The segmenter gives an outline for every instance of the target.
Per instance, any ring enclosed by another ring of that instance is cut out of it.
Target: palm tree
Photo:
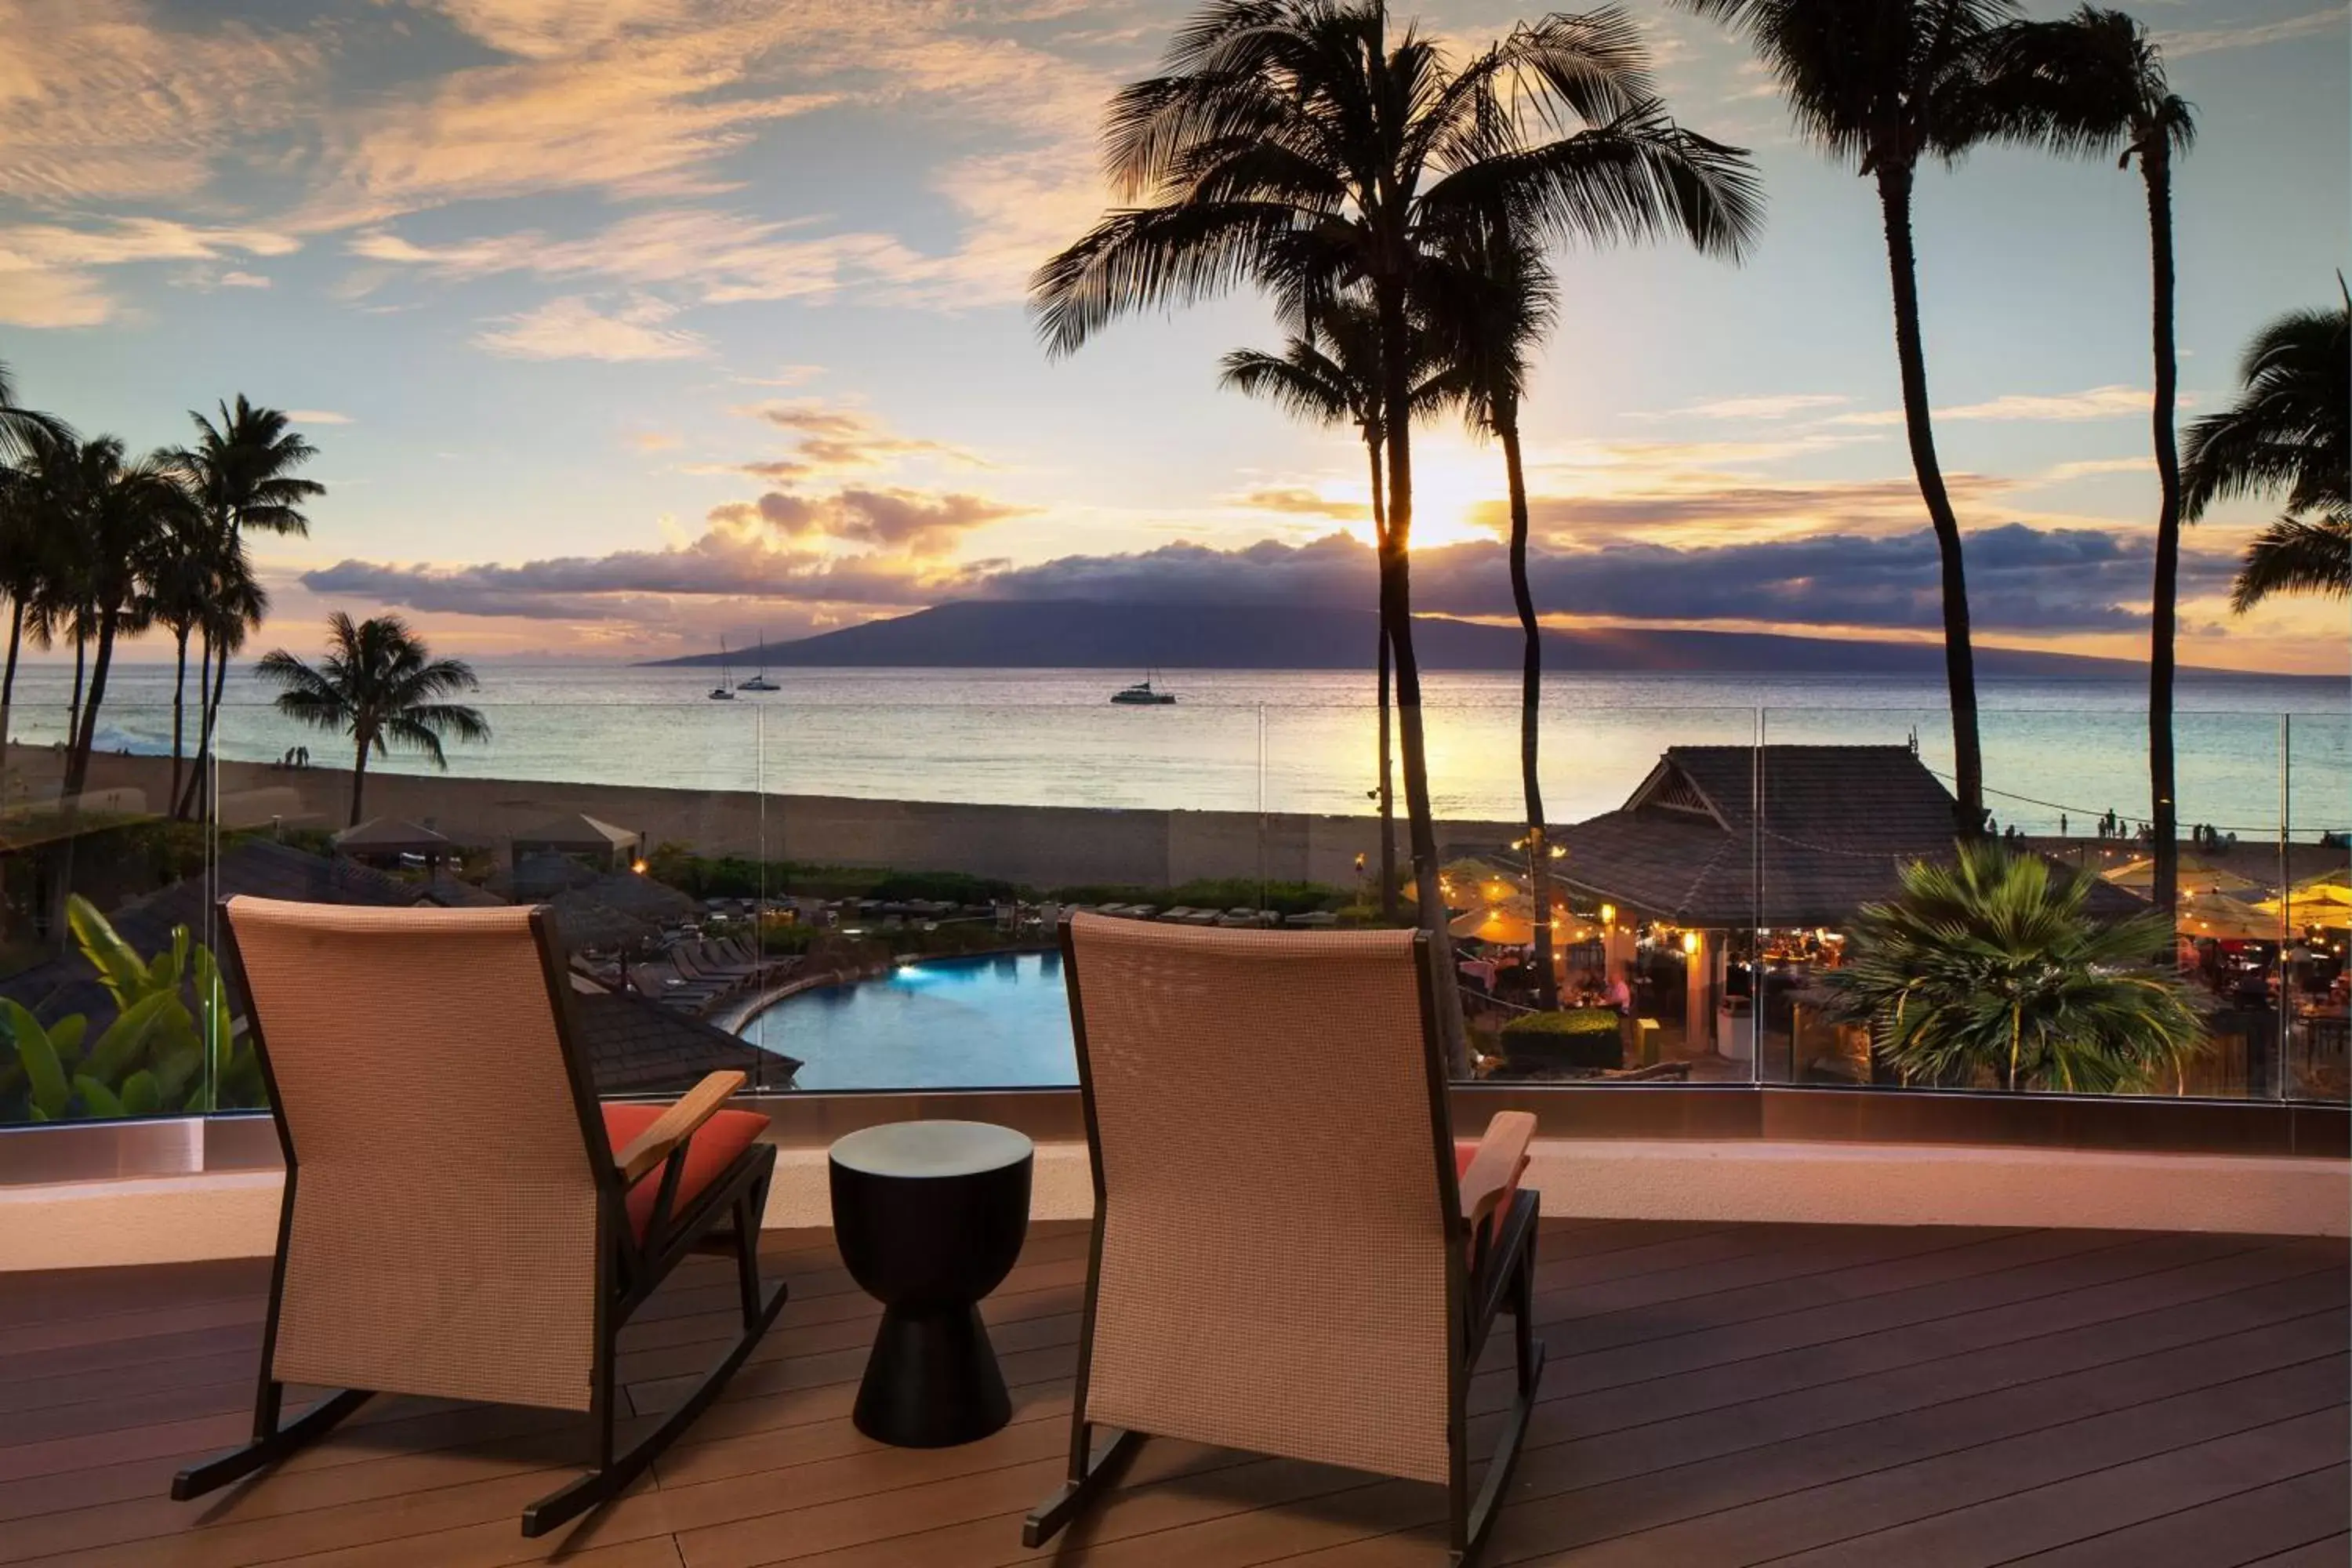
[[[464,742],[488,742],[490,725],[478,709],[439,700],[455,693],[479,689],[476,672],[461,659],[432,658],[425,643],[399,616],[388,616],[356,623],[339,611],[329,617],[329,653],[316,669],[282,648],[267,653],[257,665],[257,676],[283,689],[275,700],[278,712],[319,729],[351,735],[355,749],[349,824],[360,823],[368,757],[385,755],[394,746],[421,752],[446,772],[442,737],[446,732]]]
[[[2170,947],[2170,920],[2154,913],[2105,925],[2087,915],[2088,874],[2053,879],[2056,867],[2037,854],[2011,852],[1995,841],[1962,841],[1951,866],[1913,861],[1902,868],[1902,894],[1890,904],[1865,906],[1853,921],[1845,964],[1821,975],[1838,1016],[1867,1026],[1876,1055],[1906,1079],[1960,1085],[1986,1079],[2003,1089],[2102,1092],[2179,1083],[2179,1071],[2204,1044],[2206,1029],[2190,993],[2175,971],[2147,963],[2147,954]]]
[[[153,619],[172,635],[175,656],[173,713],[172,775],[169,797],[175,808],[181,797],[185,759],[185,702],[188,646],[193,636],[206,624],[208,612],[223,596],[223,553],[229,544],[200,507],[191,506],[182,510],[151,575],[149,596]]]
[[[16,400],[14,380],[5,363],[0,363],[0,592],[10,603],[10,626],[5,673],[0,673],[0,800],[5,800],[9,726],[20,647],[29,628],[37,646],[47,646],[47,625],[38,607],[51,542],[43,528],[32,476],[20,464],[31,457],[38,442],[70,440],[73,431],[55,416],[22,407]]]
[[[2016,24],[2002,31],[1990,53],[1994,96],[2013,105],[2011,132],[2068,156],[2118,156],[2118,168],[2137,163],[2145,188],[2150,244],[2153,363],[2152,437],[2159,484],[2152,600],[2149,679],[2149,763],[2153,821],[2153,902],[2169,915],[2178,899],[2178,832],[2173,721],[2181,479],[2175,429],[2178,379],[2171,168],[2194,142],[2196,128],[2192,106],[2171,90],[2160,49],[2141,24],[2125,13],[2085,5],[2062,22]]]
[[[1948,689],[1954,729],[1956,823],[1960,837],[1971,838],[1984,830],[1983,779],[1970,625],[1960,532],[1935,447],[1924,355],[1911,211],[1917,165],[1927,156],[1953,164],[1981,140],[2017,129],[1992,111],[1984,78],[1988,51],[2000,28],[2016,18],[2014,0],[1674,0],[1684,8],[1740,30],[1783,88],[1800,132],[1875,183],[1887,250],[1905,420],[1910,456],[1939,551]]]
[[[1121,89],[1107,115],[1106,163],[1115,189],[1142,205],[1114,211],[1037,272],[1031,291],[1051,352],[1073,353],[1119,315],[1201,300],[1251,282],[1281,300],[1316,303],[1360,289],[1379,326],[1387,522],[1379,550],[1382,618],[1394,664],[1399,736],[1420,921],[1442,945],[1447,932],[1428,784],[1419,672],[1412,638],[1410,563],[1412,516],[1410,353],[1416,291],[1441,234],[1464,213],[1498,205],[1523,211],[1541,233],[1643,237],[1675,228],[1728,247],[1743,242],[1759,220],[1754,177],[1744,153],[1675,127],[1656,100],[1622,74],[1595,70],[1583,21],[1556,16],[1522,27],[1455,69],[1438,45],[1409,25],[1393,36],[1382,0],[1213,0],[1177,30],[1163,58],[1165,74]],[[1522,137],[1520,116],[1496,112],[1514,97],[1569,113],[1589,128],[1564,136]]]
[[[162,454],[128,461],[121,438],[104,436],[78,443],[65,520],[69,524],[78,643],[94,641],[86,690],[78,687],[77,727],[71,739],[63,788],[68,797],[79,794],[85,783],[118,638],[144,630],[151,615],[145,589],[173,531],[192,506]]]
[[[1290,415],[1325,425],[1353,424],[1366,447],[1376,552],[1387,534],[1387,520],[1381,460],[1385,428],[1378,321],[1370,306],[1359,299],[1341,299],[1292,333],[1279,355],[1248,349],[1231,351],[1221,361],[1221,385],[1273,402]],[[1378,797],[1381,829],[1381,896],[1383,919],[1393,922],[1397,910],[1391,710],[1391,650],[1384,624],[1377,638]],[[1431,375],[1427,333],[1415,331],[1412,343],[1415,412],[1423,412],[1451,395],[1448,384]]]
[[[241,544],[213,558],[213,587],[196,627],[203,649],[221,665],[244,648],[250,633],[260,629],[269,608],[268,594],[255,574],[250,555]],[[178,796],[174,816],[184,821],[194,810],[196,798],[205,786],[193,773]],[[212,666],[201,667],[196,690],[202,700]],[[194,764],[200,770],[209,760],[209,750],[200,745]]]
[[[2305,592],[2343,596],[2352,589],[2352,296],[2339,278],[2340,310],[2291,311],[2266,324],[2248,347],[2239,370],[2243,390],[2232,406],[2192,423],[2187,434],[2183,484],[2183,515],[2194,522],[2214,500],[2242,496],[2284,497],[2287,514],[2263,530],[2250,545],[2234,586],[2231,607],[2242,614],[2274,592]]]
[[[1520,759],[1531,899],[1538,1005],[1558,1008],[1549,879],[1551,854],[1540,787],[1539,753],[1542,640],[1528,569],[1530,521],[1520,441],[1519,416],[1533,354],[1557,319],[1557,287],[1538,237],[1518,226],[1507,211],[1476,213],[1451,236],[1429,291],[1464,391],[1464,412],[1474,430],[1496,437],[1503,453],[1510,527],[1507,557],[1514,602],[1523,637]]]
[[[175,455],[202,506],[233,553],[249,531],[306,538],[309,523],[302,504],[325,494],[322,484],[295,477],[293,471],[316,455],[316,448],[290,426],[285,413],[253,405],[240,393],[233,405],[218,405],[218,424],[194,411],[189,415],[197,430],[196,445]],[[195,768],[188,783],[189,798],[174,805],[183,815],[191,810],[205,776],[225,688],[228,652],[206,634],[200,669],[211,687],[205,695]]]

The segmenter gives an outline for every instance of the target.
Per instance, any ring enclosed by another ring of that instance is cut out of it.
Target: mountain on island
[[[1251,669],[1352,669],[1371,665],[1378,618],[1373,611],[1270,605],[1145,604],[1091,601],[961,601],[803,638],[735,650],[723,658],[738,667]],[[1650,628],[1549,630],[1544,636],[1546,668],[1569,673],[1660,672],[1941,677],[1941,643],[1836,639],[1777,634]],[[1415,616],[1414,646],[1423,670],[1514,670],[1520,667],[1522,644],[1517,628],[1438,616]],[[1979,675],[1992,679],[2139,679],[2145,671],[2137,661],[1982,647],[1975,654]],[[723,656],[709,653],[653,662],[665,666],[717,666]]]

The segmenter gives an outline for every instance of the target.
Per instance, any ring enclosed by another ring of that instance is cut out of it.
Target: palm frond
[[[2251,541],[2232,584],[2231,608],[2242,616],[2266,598],[2277,594],[2308,594],[2342,598],[2352,593],[2352,517],[2337,513],[2309,521],[2286,516],[2267,526]]]

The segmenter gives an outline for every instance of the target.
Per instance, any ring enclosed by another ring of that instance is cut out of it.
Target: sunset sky
[[[1276,342],[1264,306],[1248,298],[1117,327],[1069,361],[1048,361],[1023,308],[1026,276],[1104,206],[1093,137],[1107,94],[1148,68],[1184,7],[1160,0],[0,0],[0,349],[25,402],[142,447],[185,438],[186,411],[239,393],[289,410],[321,450],[312,537],[264,549],[278,610],[262,641],[307,647],[324,610],[401,607],[452,653],[632,658],[804,633],[960,596],[1369,602],[1362,453],[1349,433],[1306,429],[1214,385],[1220,352]],[[1634,0],[1676,118],[1756,153],[1769,205],[1765,239],[1741,268],[1665,248],[1561,256],[1563,311],[1526,411],[1544,607],[1559,619],[1915,636],[1933,626],[1934,558],[1902,440],[1884,258],[1871,186],[1791,141],[1782,104],[1741,47],[1709,25]],[[2137,174],[1995,150],[1922,179],[1917,216],[1931,379],[1985,642],[2142,653],[2150,521],[2146,218]],[[2242,342],[2270,315],[2331,300],[2352,248],[2346,8],[2325,0],[2138,0],[2202,126],[2177,183],[2184,421],[2227,401]],[[2182,657],[2197,664],[2340,673],[2352,657],[2342,604],[2288,600],[2233,621],[2221,597],[2238,549],[2267,509],[2236,505],[2189,534]],[[1423,609],[1506,615],[1497,455],[1446,424],[1418,437]],[[1534,10],[1485,0],[1417,7],[1433,31],[1475,46]]]

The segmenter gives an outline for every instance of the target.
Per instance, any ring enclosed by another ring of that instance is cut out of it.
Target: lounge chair
[[[1544,1361],[1530,1323],[1538,1195],[1517,1187],[1535,1120],[1522,1111],[1497,1114],[1479,1143],[1456,1145],[1451,1129],[1433,962],[1425,938],[1408,931],[1301,932],[1201,929],[1076,915],[1060,928],[1095,1192],[1094,1228],[1075,1394],[1067,1483],[1026,1521],[1024,1543],[1038,1546],[1082,1511],[1146,1433],[1433,1482],[1448,1489],[1453,1560],[1463,1563],[1482,1546],[1524,1435]],[[1517,1397],[1474,1501],[1465,1404],[1472,1373],[1499,1310],[1514,1315]]]
[[[785,1287],[761,1282],[756,1243],[775,1155],[761,1115],[720,1109],[744,1075],[713,1072],[674,1105],[600,1104],[571,1027],[570,985],[550,914],[542,909],[386,910],[234,898],[223,905],[226,959],[243,994],[286,1164],[285,1186],[250,1445],[178,1474],[171,1494],[184,1500],[263,1468],[322,1436],[376,1391],[584,1412],[592,1430],[593,1468],[523,1511],[522,1534],[537,1536],[619,1492],[710,1402],[780,1311]],[[743,1329],[690,1394],[625,1453],[614,1452],[616,1336],[688,1251],[707,1241],[726,1242],[736,1259]],[[300,1415],[281,1419],[286,1384],[341,1388]]]

